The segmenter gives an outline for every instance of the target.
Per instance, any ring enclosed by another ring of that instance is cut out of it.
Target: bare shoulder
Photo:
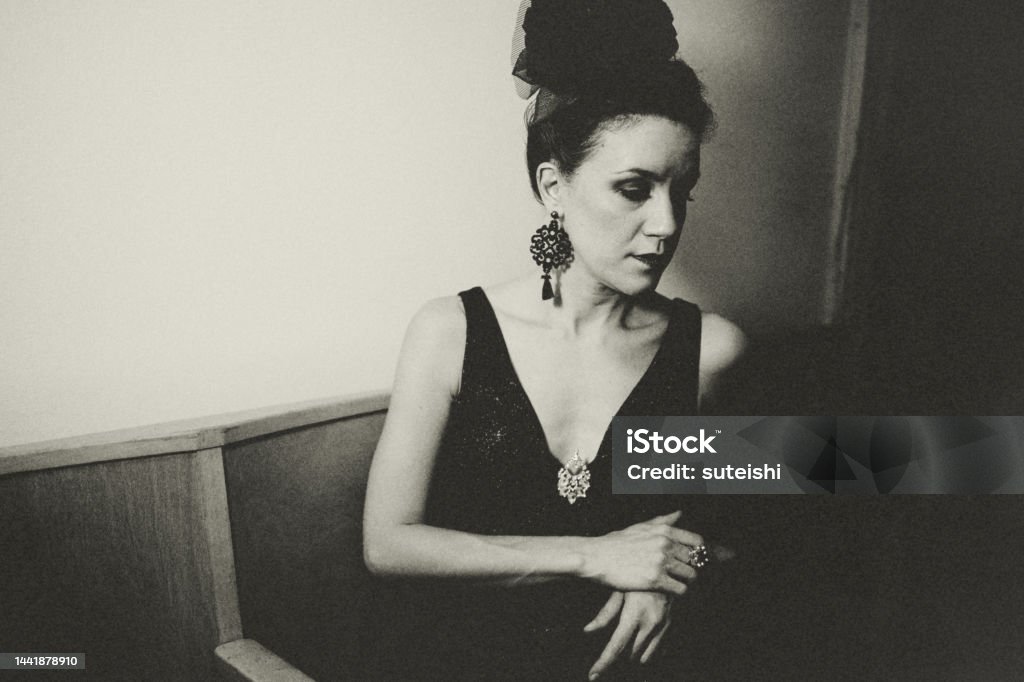
[[[717,374],[731,366],[743,355],[747,346],[747,336],[736,324],[716,313],[703,313],[702,319],[700,373],[706,375],[712,375]]]
[[[457,296],[449,296],[428,300],[415,314],[409,327],[410,333],[438,340],[447,341],[457,340],[460,336],[464,341],[466,330],[466,318],[461,298]]]
[[[466,316],[461,300],[457,295],[429,300],[419,309],[408,326],[399,364],[399,381],[403,376],[429,374],[449,388],[453,395],[458,393],[466,335]]]

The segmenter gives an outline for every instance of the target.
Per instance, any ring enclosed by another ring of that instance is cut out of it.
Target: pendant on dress
[[[557,488],[560,495],[568,500],[573,505],[578,498],[585,497],[590,485],[590,473],[585,462],[580,458],[578,450],[573,456],[558,472],[558,483]]]

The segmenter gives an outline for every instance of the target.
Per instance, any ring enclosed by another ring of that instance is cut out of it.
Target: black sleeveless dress
[[[598,536],[680,508],[682,499],[670,495],[611,495],[611,425],[590,468],[591,488],[572,505],[556,491],[559,463],[549,452],[541,424],[513,368],[495,313],[481,287],[460,293],[468,322],[460,395],[453,401],[432,477],[425,522],[430,525],[484,535],[555,535]],[[589,581],[564,580],[523,587],[468,586],[438,579],[389,583],[381,600],[388,615],[375,639],[377,667],[370,678],[398,680],[583,680],[607,643],[614,626],[589,634],[582,631],[609,597],[611,589]],[[651,416],[697,414],[701,313],[695,305],[676,298],[661,345],[649,367],[620,408],[618,415]],[[679,668],[673,661],[672,628],[653,659],[645,665],[623,664],[601,679],[680,679]]]

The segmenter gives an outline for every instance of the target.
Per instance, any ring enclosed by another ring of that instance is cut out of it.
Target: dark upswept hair
[[[704,141],[713,129],[713,114],[705,98],[702,84],[691,67],[676,56],[678,45],[672,14],[664,0],[522,0],[517,31],[513,38],[513,73],[518,79],[517,88],[524,97],[536,91],[536,97],[527,111],[527,162],[533,192],[539,197],[535,171],[542,162],[554,161],[565,175],[571,176],[592,151],[600,133],[616,124],[647,115],[659,116],[683,124]]]
[[[673,59],[629,81],[597,83],[571,94],[558,94],[541,89],[526,113],[527,138],[526,157],[531,186],[536,197],[540,199],[535,172],[541,163],[553,161],[564,175],[571,177],[597,144],[600,133],[619,123],[625,123],[642,116],[658,116],[684,125],[702,141],[706,141],[714,129],[714,114],[704,95],[704,88],[692,68],[682,60]]]

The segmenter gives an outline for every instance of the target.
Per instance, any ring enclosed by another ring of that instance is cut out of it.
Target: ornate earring
[[[551,283],[550,270],[572,263],[573,257],[573,248],[568,236],[564,229],[559,222],[557,212],[552,211],[551,220],[547,225],[543,225],[532,235],[530,251],[536,264],[542,268],[543,274],[542,300],[550,300],[554,295]]]

